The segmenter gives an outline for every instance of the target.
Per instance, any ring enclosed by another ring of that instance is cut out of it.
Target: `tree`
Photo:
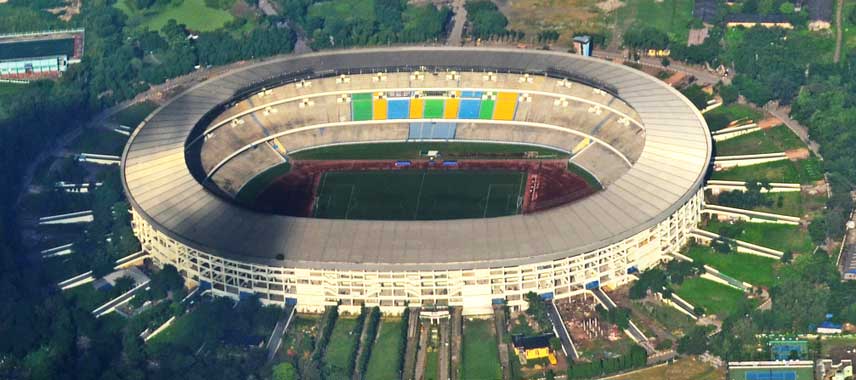
[[[472,35],[476,37],[483,38],[504,34],[508,21],[506,17],[502,14],[494,3],[488,0],[467,1],[465,7],[467,11],[467,20],[472,26]]]
[[[296,380],[298,379],[296,370],[292,364],[288,362],[284,362],[274,366],[273,371],[273,380]]]
[[[708,330],[705,328],[700,326],[696,326],[685,335],[678,340],[677,352],[681,354],[696,355],[704,353],[707,349],[708,342],[707,337]]]
[[[709,95],[703,91],[701,87],[695,84],[693,84],[685,88],[681,91],[683,95],[687,97],[693,104],[697,108],[701,110],[707,107],[707,103],[709,98]]]

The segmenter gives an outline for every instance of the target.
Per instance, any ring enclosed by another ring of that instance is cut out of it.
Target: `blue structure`
[[[589,57],[592,56],[592,44],[591,37],[587,35],[582,36],[577,36],[573,38],[573,44],[575,49],[578,54]]]
[[[397,99],[389,99],[387,109],[387,119],[405,119],[409,118],[410,102],[410,98],[401,98]]]
[[[460,103],[459,113],[458,117],[461,119],[478,119],[481,102],[481,99],[462,99]]]
[[[429,122],[427,123],[411,123],[408,138],[409,139],[419,140],[432,139],[450,140],[455,138],[456,130],[456,123],[440,122]]]
[[[797,375],[794,370],[776,369],[766,369],[762,370],[757,370],[747,371],[745,374],[745,380],[797,380]]]
[[[585,287],[588,290],[592,290],[596,289],[600,287],[599,281],[593,281],[586,284]]]

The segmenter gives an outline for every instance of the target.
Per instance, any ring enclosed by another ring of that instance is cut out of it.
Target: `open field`
[[[744,296],[743,292],[734,288],[705,279],[696,277],[684,281],[680,286],[676,287],[675,292],[682,298],[689,302],[694,306],[699,306],[704,308],[706,314],[715,314],[723,318],[727,316],[731,311],[736,310],[739,303]]]
[[[811,253],[814,247],[807,232],[802,230],[799,226],[765,223],[738,222],[733,224],[742,228],[741,233],[733,238],[740,240],[785,252],[788,251],[793,251],[801,253]],[[713,232],[718,233],[728,224],[714,220],[709,222],[703,229]]]
[[[114,6],[132,19],[138,19],[140,28],[147,28],[153,31],[159,31],[170,19],[174,19],[180,24],[185,24],[189,30],[200,32],[217,30],[235,18],[227,11],[210,8],[206,5],[204,0],[183,0],[177,6],[172,3],[162,7],[156,6],[153,10],[140,13],[134,10],[125,3],[131,0],[118,0]]]
[[[696,324],[691,318],[670,306],[666,305],[659,301],[649,300],[647,301],[633,301],[629,303],[630,308],[634,316],[641,315],[656,322],[675,336],[681,336],[690,330]],[[646,327],[637,322],[637,326],[643,329]]]
[[[134,129],[153,111],[158,108],[158,104],[150,101],[145,101],[131,106],[119,112],[109,119],[109,120],[118,124],[130,127]]]
[[[493,324],[491,320],[483,319],[473,319],[464,322],[464,326],[462,356],[462,379],[469,380],[493,380],[502,378],[501,367],[500,369],[498,348],[493,328]]]
[[[826,358],[831,358],[837,362],[843,359],[847,359],[856,360],[856,335],[850,335],[848,336],[824,337],[821,343],[821,357]]]
[[[394,142],[392,143],[352,144],[315,148],[290,154],[291,158],[297,160],[346,160],[369,159],[378,160],[382,159],[399,160],[425,158],[424,153],[430,150],[438,150],[446,159],[465,158],[472,158],[487,159],[492,157],[505,159],[510,158],[523,158],[523,154],[527,152],[538,152],[539,157],[564,158],[569,156],[565,153],[547,148],[515,144],[482,143],[457,142],[453,143],[445,142]]]
[[[667,33],[671,39],[677,43],[686,43],[692,18],[692,12],[694,4],[694,0],[626,0],[624,6],[615,11],[612,17],[617,28],[621,31],[625,31],[635,22],[642,23],[646,26],[650,26]]]
[[[757,286],[765,286],[769,287],[773,285],[775,279],[774,268],[777,264],[777,260],[767,258],[743,253],[731,253],[727,254],[717,253],[707,246],[692,246],[685,254],[694,260],[702,262],[718,270],[724,274],[739,280],[744,281]]]
[[[735,104],[730,104],[732,105],[723,106],[707,112],[704,116],[711,131],[716,131],[725,127],[732,121],[744,119],[750,119],[754,121],[760,121],[763,117],[763,113],[747,105]],[[735,30],[738,28],[733,28],[730,30]],[[725,35],[727,40],[729,35]]]
[[[725,368],[716,368],[693,357],[687,357],[678,359],[672,363],[651,368],[644,369],[627,374],[611,378],[613,380],[719,380],[725,378]]]
[[[26,84],[8,83],[0,83],[0,96],[11,95],[16,93],[26,87]]]
[[[761,130],[720,142],[715,143],[717,156],[743,155],[750,154],[775,153],[798,148],[804,148],[805,144],[787,127],[782,125],[768,129]]]
[[[368,364],[365,379],[368,380],[379,380],[390,379],[398,377],[401,359],[401,353],[399,350],[402,338],[402,320],[398,318],[384,318],[381,322],[379,329],[378,336],[373,347],[371,357]]]
[[[605,13],[597,7],[599,0],[526,0],[516,1],[505,0],[496,2],[509,20],[509,29],[523,31],[527,37],[536,37],[539,31],[548,30],[555,30],[561,34],[557,44],[563,46],[568,46],[574,33],[584,32],[605,34],[609,34],[608,19]]]
[[[71,142],[69,148],[76,153],[89,153],[109,155],[120,156],[127,141],[127,137],[119,133],[101,128],[86,128],[75,140]]]
[[[349,367],[349,363],[352,359],[350,355],[352,351],[357,343],[358,337],[352,334],[357,322],[356,318],[349,318],[340,316],[336,322],[330,337],[330,344],[328,344],[324,358],[324,365],[331,378],[342,379],[348,378],[352,375],[347,372]]]
[[[820,180],[823,176],[820,162],[815,158],[810,158],[805,160],[793,161],[785,160],[753,165],[736,167],[728,170],[714,172],[711,176],[711,179],[718,180],[753,180],[775,182],[800,183],[805,184]]]
[[[504,216],[518,213],[526,177],[524,172],[506,171],[429,171],[401,170],[403,171],[325,172],[318,189],[314,216],[324,218],[357,219],[417,220],[428,220]]]

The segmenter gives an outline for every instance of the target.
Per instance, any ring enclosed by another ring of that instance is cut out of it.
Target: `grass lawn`
[[[770,153],[775,153],[798,148],[804,148],[805,144],[788,128],[782,125],[768,129],[760,130],[733,138],[720,142],[715,142],[716,152],[716,156],[725,156]]]
[[[694,260],[702,262],[718,270],[724,274],[733,278],[750,283],[757,286],[772,286],[775,278],[774,271],[777,260],[748,254],[738,253],[723,254],[715,252],[709,246],[692,246],[685,254]]]
[[[692,20],[693,0],[627,0],[624,6],[612,13],[616,21],[616,27],[623,31],[628,29],[635,22],[644,23],[645,26],[651,26],[668,34],[671,39],[685,44],[688,37],[689,25]]]
[[[158,108],[158,104],[150,101],[145,101],[133,105],[119,112],[110,118],[111,121],[121,125],[130,127],[134,129],[153,111]]]
[[[803,230],[798,226],[780,224],[764,223],[737,222],[735,225],[741,226],[743,230],[738,236],[735,236],[736,239],[782,251],[793,251],[801,253],[812,253],[814,246],[807,232]],[[703,229],[713,232],[718,233],[727,223],[712,220]]]
[[[552,0],[547,7],[544,2],[539,0],[518,0],[516,1],[501,1],[497,2],[500,8],[509,20],[508,29],[523,31],[527,36],[537,36],[538,32],[545,30],[554,30],[560,33],[560,39],[553,45],[568,46],[574,33],[584,31],[604,34],[609,38],[610,31],[604,12],[595,6],[600,0]]]
[[[326,172],[321,179],[313,212],[315,217],[345,219],[422,220],[493,217],[517,214],[519,210],[519,203],[526,177],[525,172],[513,171],[448,171],[401,170],[397,171],[356,171]]]
[[[833,357],[839,359],[844,355],[841,354],[846,354],[848,350],[852,350],[856,349],[856,336],[851,335],[849,336],[824,337],[821,343],[821,357],[826,358]]]
[[[773,213],[792,216],[799,216],[803,215],[803,199],[804,197],[801,192],[781,192],[777,193],[767,193],[763,195],[764,199],[770,202],[770,206],[760,206],[753,209],[757,211]]]
[[[503,378],[500,365],[498,348],[493,328],[493,321],[485,319],[465,320],[463,333],[462,364],[462,379],[469,380],[494,380]]]
[[[679,296],[693,305],[703,307],[706,314],[715,314],[721,317],[725,317],[732,311],[736,309],[739,303],[744,296],[743,292],[734,288],[705,279],[699,277],[695,277],[684,281],[680,286],[676,287],[675,291]]]
[[[569,157],[566,153],[548,148],[514,144],[455,142],[393,142],[391,143],[357,144],[340,145],[310,149],[290,154],[291,159],[302,160],[360,159],[387,159],[392,160],[417,159],[425,157],[424,153],[430,150],[437,150],[446,158],[478,158],[483,159],[496,158],[500,159],[523,158],[523,153],[537,151],[540,157],[563,158]]]
[[[27,86],[26,84],[10,83],[0,83],[0,96],[12,95],[23,89]]]
[[[647,368],[627,374],[612,378],[612,380],[661,380],[665,379],[670,380],[717,380],[724,379],[726,375],[725,367],[721,368],[714,367],[691,356],[678,359],[669,364],[651,368]]]
[[[357,323],[356,318],[349,318],[340,316],[337,320],[332,332],[324,357],[324,365],[329,374],[330,378],[341,379],[351,378],[351,374],[347,372],[350,364],[352,351],[356,348],[358,337],[351,334]]]
[[[429,380],[442,380],[439,376],[438,360],[439,356],[438,351],[432,351],[427,352],[426,364],[425,366],[424,379]]]
[[[403,321],[398,318],[391,318],[387,319],[383,319],[379,327],[378,336],[372,350],[372,354],[368,364],[365,379],[368,380],[380,380],[397,378],[399,374],[399,369],[402,358],[399,349],[402,339],[402,333],[401,335]]]
[[[91,283],[89,283],[64,291],[63,294],[79,307],[85,310],[91,311],[102,305],[110,300],[110,292],[106,291],[100,291],[94,288]]]
[[[711,131],[716,131],[727,126],[727,124],[733,121],[741,119],[750,119],[757,122],[763,118],[763,113],[747,105],[737,104],[730,104],[732,105],[722,106],[706,113],[704,116]]]
[[[657,322],[672,334],[677,336],[681,336],[690,330],[696,323],[688,316],[673,308],[658,301],[653,302],[633,301],[630,305],[633,314],[643,315]]]
[[[793,161],[785,160],[753,165],[743,166],[737,167],[722,171],[715,172],[711,175],[711,179],[718,180],[724,180],[749,181],[753,180],[775,182],[796,183],[807,184],[824,178],[820,163],[816,158],[810,158],[805,160]]]
[[[171,19],[175,19],[179,24],[185,24],[189,30],[200,32],[216,30],[222,27],[227,23],[233,20],[234,16],[230,12],[218,9],[210,8],[206,5],[204,0],[184,0],[180,2],[175,1],[164,7],[156,7],[151,11],[147,11],[141,14],[131,9],[125,2],[130,0],[118,0],[114,6],[131,17],[139,17],[141,21],[139,25],[141,29],[146,27],[150,30],[155,31],[160,31],[165,24]],[[173,3],[179,3],[177,6]]]
[[[63,281],[79,274],[76,268],[72,265],[70,255],[60,256],[48,258],[42,260],[42,267],[50,281],[56,283]],[[89,285],[80,285],[84,287]]]
[[[75,152],[80,153],[88,153],[109,155],[120,156],[128,139],[127,137],[119,133],[101,128],[86,128],[75,140],[71,142],[69,148]]]

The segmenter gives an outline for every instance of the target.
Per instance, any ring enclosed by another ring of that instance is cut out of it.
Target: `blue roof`
[[[821,328],[826,328],[837,329],[841,329],[842,327],[842,325],[840,324],[836,324],[829,321],[825,321],[818,326]]]

